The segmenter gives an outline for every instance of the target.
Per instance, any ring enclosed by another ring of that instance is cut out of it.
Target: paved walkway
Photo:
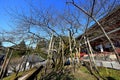
[[[107,61],[99,60],[95,60],[95,62],[97,66],[101,66],[110,68],[120,70],[120,64],[116,61]],[[82,61],[89,61],[89,59],[85,59]]]

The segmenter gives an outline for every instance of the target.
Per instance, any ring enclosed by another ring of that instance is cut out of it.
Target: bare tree
[[[50,62],[51,50],[56,49],[57,55],[59,56],[57,61],[56,62],[57,69],[62,69],[62,68],[64,64],[64,58],[65,53],[68,53],[65,51],[65,47],[66,45],[68,50],[69,48],[69,53],[71,54],[73,53],[73,49],[76,49],[75,53],[78,52],[79,54],[79,51],[76,45],[77,45],[75,39],[76,33],[80,33],[80,30],[82,30],[85,28],[81,29],[81,25],[82,27],[84,23],[82,25],[81,23],[83,19],[81,21],[81,16],[83,16],[85,14],[88,16],[84,16],[88,19],[89,16],[90,22],[91,22],[95,21],[100,27],[100,28],[104,33],[105,35],[108,39],[111,42],[111,41],[104,30],[103,26],[96,20],[101,17],[102,13],[104,15],[106,11],[106,6],[101,6],[102,3],[105,2],[107,3],[107,1],[100,2],[96,3],[96,0],[91,0],[86,3],[89,3],[90,1],[89,9],[85,8],[85,10],[77,5],[74,0],[71,1],[67,3],[69,3],[73,5],[78,8],[78,9],[84,13],[84,14],[80,14],[82,13],[76,10],[76,8],[73,12],[71,11],[65,11],[63,14],[58,12],[58,11],[50,11],[50,9],[42,10],[39,9],[32,5],[30,5],[31,9],[30,10],[30,15],[23,13],[19,13],[16,11],[12,10],[13,15],[12,13],[13,18],[15,18],[15,20],[14,20],[17,24],[17,28],[13,31],[10,33],[14,35],[14,36],[18,36],[16,38],[14,37],[13,39],[19,40],[23,39],[30,42],[30,44],[36,44],[41,39],[47,39],[51,42],[49,42],[48,53],[48,62]],[[68,31],[70,32],[69,38],[67,37],[69,41],[69,44],[66,43],[63,36],[66,36]],[[55,44],[55,36],[59,38],[59,44],[57,47]],[[101,11],[101,9],[105,9],[105,12]],[[48,65],[51,65],[49,64],[45,65],[47,66],[46,68],[47,70]],[[96,6],[99,6],[99,8],[96,8]],[[111,44],[113,47],[114,48],[113,44],[111,43]],[[54,37],[52,34],[54,33]],[[83,7],[85,7],[84,4]],[[56,12],[56,14],[53,13]],[[87,29],[83,30],[86,31],[86,30]],[[59,64],[60,66],[60,67],[58,66]],[[11,16],[11,13],[9,13],[10,14]],[[89,47],[90,49],[90,44]],[[34,32],[33,30],[34,28]],[[52,37],[50,36],[52,35]],[[115,2],[114,3],[115,5]],[[51,37],[51,40],[50,38]],[[117,56],[117,53],[116,54]]]
[[[114,51],[118,61],[120,63],[119,55],[118,54],[111,40],[108,36],[100,22],[96,19],[95,15],[92,15],[95,13],[94,9],[96,5],[97,1],[96,0],[91,1],[93,2],[93,5],[89,8],[92,8],[90,12],[92,13],[90,13],[88,12],[82,8],[77,4],[76,4],[74,0],[71,1],[66,3],[69,3],[76,7],[77,8],[89,17],[96,23],[97,23],[97,24],[100,28],[101,30],[104,34],[106,38],[107,38],[111,45]],[[100,14],[101,14],[100,10],[103,8],[104,9],[106,10],[104,12],[103,10],[104,14],[107,13],[112,9],[113,9],[116,2],[116,0],[113,2],[115,3],[111,5],[107,5],[106,3],[100,6],[104,6],[99,8],[98,9],[100,13],[97,13],[98,14],[101,16]],[[109,10],[107,10],[105,8],[109,6],[113,6],[113,7],[109,9],[108,7]],[[102,3],[107,1],[98,1],[98,2]]]

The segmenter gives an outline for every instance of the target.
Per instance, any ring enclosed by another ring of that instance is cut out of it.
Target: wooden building
[[[110,38],[114,44],[114,45],[117,49],[120,54],[120,6],[118,7],[111,12],[101,19],[98,21],[101,23],[105,30],[107,34]],[[91,46],[92,46],[93,50],[98,51],[102,51],[100,52],[107,51],[112,51],[111,46],[107,39],[97,24],[96,23],[90,27],[87,31],[87,37],[89,38]],[[83,34],[79,36],[78,35],[77,40],[80,40],[84,34]],[[82,40],[81,45],[84,45],[84,41],[83,42]]]

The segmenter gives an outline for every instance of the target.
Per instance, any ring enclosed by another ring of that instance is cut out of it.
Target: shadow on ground
[[[107,77],[106,76],[107,80],[117,80],[112,77]]]
[[[53,71],[46,76],[41,79],[44,80],[75,80],[75,77],[74,76],[69,73],[71,72],[66,72],[64,73],[63,71],[53,72]]]

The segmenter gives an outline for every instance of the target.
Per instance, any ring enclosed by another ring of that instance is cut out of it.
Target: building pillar
[[[103,46],[101,43],[99,46],[101,52],[103,52],[104,51]]]

